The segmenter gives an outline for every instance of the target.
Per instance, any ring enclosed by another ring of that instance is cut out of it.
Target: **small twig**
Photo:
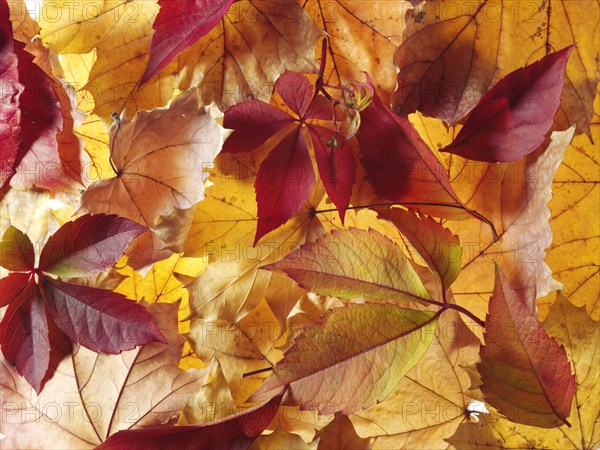
[[[116,176],[119,176],[120,174],[115,165],[113,159],[113,152],[116,139],[121,127],[121,121],[119,115],[115,112],[111,113],[111,117],[115,122],[117,126],[117,129],[114,135],[113,141],[112,141],[110,149],[109,162],[112,169]]]
[[[243,378],[266,372],[271,371],[274,369],[271,367],[267,367],[265,368],[259,369],[249,372],[242,374],[241,378],[242,377]]]

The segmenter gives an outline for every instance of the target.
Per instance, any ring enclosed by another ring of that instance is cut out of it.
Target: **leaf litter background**
[[[600,99],[598,95],[599,4],[593,1],[537,2],[431,2],[414,7],[410,2],[322,1],[235,2],[211,32],[178,54],[159,74],[137,89],[146,67],[158,6],[155,2],[91,1],[84,10],[65,2],[52,2],[55,16],[37,13],[38,25],[27,16],[19,1],[10,6],[15,39],[29,43],[37,33],[41,39],[26,46],[45,73],[71,84],[58,92],[64,123],[57,148],[37,159],[73,169],[73,148],[83,147],[84,178],[52,177],[30,184],[17,175],[12,189],[4,188],[0,213],[2,234],[10,223],[27,234],[39,251],[48,237],[78,209],[79,184],[115,182],[108,159],[111,112],[123,112],[123,127],[139,110],[165,107],[178,91],[198,85],[197,100],[224,108],[252,97],[269,103],[274,83],[285,69],[306,73],[317,71],[318,39],[328,33],[326,83],[364,81],[362,70],[371,73],[377,94],[397,112],[407,115],[426,144],[437,151],[451,143],[462,125],[458,123],[488,89],[508,73],[575,42],[577,46],[567,65],[565,86],[552,137],[525,159],[503,165],[471,161],[446,153],[437,154],[460,201],[491,219],[501,239],[494,243],[488,226],[475,220],[441,222],[460,238],[462,256],[460,273],[452,285],[452,299],[484,320],[494,285],[494,261],[499,264],[514,289],[536,290],[539,318],[546,332],[564,346],[575,376],[575,394],[568,426],[548,430],[510,422],[492,408],[476,422],[467,409],[473,398],[482,400],[476,368],[482,330],[469,318],[450,311],[440,315],[435,333],[415,366],[407,372],[392,363],[395,350],[386,345],[373,351],[386,361],[374,364],[389,378],[400,379],[374,404],[368,400],[373,381],[355,387],[343,382],[350,368],[324,377],[325,389],[341,390],[329,405],[317,391],[319,411],[286,405],[259,410],[270,434],[256,438],[252,448],[532,448],[592,448],[600,442],[598,368],[600,206]],[[197,182],[193,193],[180,189],[171,203],[142,217],[154,230],[106,273],[80,281],[145,301],[169,344],[152,343],[118,355],[98,354],[76,345],[39,396],[6,360],[2,359],[2,445],[8,448],[92,448],[120,430],[167,423],[189,426],[225,420],[207,428],[181,428],[198,436],[240,428],[230,416],[258,391],[269,372],[242,378],[242,374],[274,366],[305,325],[324,342],[333,343],[328,326],[339,315],[350,314],[350,323],[374,323],[384,328],[385,306],[371,299],[368,309],[350,306],[336,311],[342,304],[364,303],[364,297],[345,300],[311,294],[282,273],[258,269],[276,262],[303,243],[316,241],[323,233],[350,227],[377,230],[420,261],[393,224],[377,218],[377,211],[347,210],[344,226],[334,212],[312,213],[333,208],[320,182],[313,187],[308,202],[286,223],[253,247],[258,216],[253,185],[264,150],[243,154],[220,154],[215,161],[206,188]],[[315,377],[322,377],[324,360],[302,358],[305,374],[292,404],[307,406]],[[358,167],[351,205],[383,203]],[[431,298],[440,290],[438,279],[425,269],[414,266]],[[368,369],[370,354],[349,360],[355,370]],[[283,378],[292,353],[287,353],[274,379]],[[348,405],[348,417],[338,414],[340,401]],[[142,268],[148,257],[165,260]],[[70,108],[69,95],[86,115]],[[307,339],[309,356],[318,354]],[[248,431],[247,446],[258,435]],[[29,7],[41,13],[44,4]],[[359,405],[348,403],[356,393]],[[332,309],[325,324],[321,316]]]

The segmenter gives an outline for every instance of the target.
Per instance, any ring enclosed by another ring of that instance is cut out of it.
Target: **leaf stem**
[[[113,152],[117,136],[120,130],[121,125],[121,121],[119,116],[117,113],[113,112],[111,115],[117,126],[117,129],[114,135],[114,137],[110,147],[109,163],[110,163],[111,168],[117,177],[121,174],[120,173],[117,169],[114,163],[113,158]]]
[[[451,208],[464,210],[476,218],[487,224],[490,228],[492,233],[494,242],[498,242],[499,237],[493,223],[483,215],[474,210],[469,209],[459,205],[442,203],[426,202],[386,202],[382,203],[378,203],[365,205],[350,206],[345,209],[350,210],[357,210],[371,208],[397,206],[434,206]],[[318,210],[314,211],[314,214],[333,212],[337,212],[337,208],[332,208],[330,209]]]
[[[450,303],[446,303],[444,306],[443,310],[450,309],[452,309],[456,311],[465,315],[471,319],[476,323],[483,328],[485,328],[485,321],[480,319],[474,314],[465,308],[459,305]]]

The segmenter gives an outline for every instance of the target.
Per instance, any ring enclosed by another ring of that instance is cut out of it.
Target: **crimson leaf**
[[[0,343],[4,356],[33,387],[39,393],[54,371],[68,344],[66,337],[95,351],[116,353],[151,342],[166,342],[152,316],[141,306],[111,291],[68,283],[45,274],[51,271],[62,276],[73,276],[101,270],[113,264],[134,237],[147,229],[127,219],[101,214],[96,216],[86,215],[64,225],[50,238],[42,251],[40,267],[35,267],[33,246],[29,238],[14,227],[9,227],[2,238],[2,265],[15,272],[0,280],[1,306],[9,305],[0,325]],[[87,258],[90,253],[95,259]]]
[[[353,152],[349,142],[345,141],[338,146],[332,143],[332,131],[318,125],[309,125],[308,128],[311,138],[315,154],[315,158],[321,179],[329,196],[339,212],[342,223],[350,200],[355,176],[355,168]]]
[[[488,162],[506,162],[518,160],[530,153],[543,143],[546,134],[552,126],[554,116],[560,105],[560,100],[564,83],[564,73],[568,59],[574,47],[573,45],[548,55],[531,65],[512,72],[497,83],[480,101],[470,114],[465,124],[451,144],[441,150],[453,153],[469,159]]]
[[[181,1],[159,0],[160,9],[153,25],[155,32],[152,39],[149,52],[150,56],[145,72],[142,77],[141,84],[145,83],[170,63],[177,54],[205,35],[221,20],[235,0],[187,0]]]
[[[117,353],[150,342],[166,342],[155,323],[151,314],[138,304],[127,300],[125,296],[111,291],[67,283],[44,276],[41,278],[49,310],[54,320],[67,336],[72,340],[96,352]]]
[[[41,252],[39,267],[42,271],[65,277],[78,277],[104,270],[114,264],[124,252],[132,240],[147,229],[143,226],[129,220],[124,220],[115,215],[107,215],[101,214],[92,216],[88,214],[72,222],[66,223],[55,233],[48,240]]]
[[[454,218],[465,218],[465,209],[452,188],[447,174],[441,163],[421,138],[407,118],[398,116],[386,108],[375,92],[372,102],[361,114],[361,125],[356,136],[360,146],[361,160],[367,176],[377,195],[392,201],[410,205],[418,204],[419,210],[430,215]],[[372,85],[372,80],[367,76],[368,83]]]
[[[262,163],[257,173],[255,184],[259,220],[254,245],[264,235],[282,225],[296,213],[308,198],[315,180],[309,153],[304,137],[300,128],[297,129],[282,139]]]
[[[269,424],[275,416],[285,390],[268,401],[244,411],[217,421],[200,425],[166,426],[156,426],[130,430],[119,431],[96,448],[99,450],[137,450],[180,450],[187,449],[191,450],[220,449],[246,449],[262,432]]]
[[[322,120],[332,120],[334,111],[331,102],[321,95],[315,95],[314,88],[305,76],[287,70],[276,82],[276,91],[294,115],[288,114],[269,104],[254,100],[235,105],[225,112],[224,127],[234,131],[224,145],[223,152],[248,152],[265,144],[273,145],[271,152],[260,166],[255,183],[258,207],[258,224],[254,244],[264,235],[282,225],[294,215],[308,198],[315,180],[306,140],[301,127],[306,124],[315,155],[319,172],[327,193],[335,205],[342,219],[348,206],[355,175],[352,151],[348,143],[344,142],[339,147],[332,143],[336,132],[307,121]]]
[[[0,145],[2,149],[0,157],[0,188],[6,184],[14,173],[14,167],[19,149],[20,141],[20,120],[19,97],[23,90],[23,86],[18,81],[17,57],[14,52],[12,24],[9,19],[9,10],[7,2],[3,0],[0,3],[0,84],[2,88],[0,92]]]

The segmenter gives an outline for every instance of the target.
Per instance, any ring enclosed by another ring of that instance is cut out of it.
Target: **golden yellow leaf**
[[[272,433],[267,435],[263,435],[256,439],[249,448],[249,450],[280,450],[286,448],[297,450],[316,450],[317,448],[318,442],[307,443],[297,434],[291,433],[280,428],[278,428]]]
[[[227,383],[223,375],[219,362],[212,361],[210,368],[211,381],[200,388],[187,402],[183,408],[178,423],[180,425],[206,423],[222,419],[239,411],[237,405],[232,397]]]
[[[231,394],[236,401],[243,402],[259,387],[266,375],[262,373],[256,375],[244,377],[245,374],[270,368],[281,358],[282,352],[274,347],[280,334],[279,323],[264,299],[242,319],[234,323],[221,319],[213,320],[192,318],[190,325],[190,330],[186,337],[195,353],[204,361],[208,361],[214,358],[219,361],[224,376],[231,390]]]
[[[514,288],[526,295],[532,309],[536,299],[563,286],[552,278],[552,272],[544,261],[546,248],[550,246],[552,239],[551,230],[548,221],[551,212],[547,205],[552,195],[552,179],[561,161],[574,132],[574,127],[564,132],[554,132],[548,147],[522,160],[511,163],[498,164],[470,161],[453,155],[446,157],[444,163],[450,175],[454,189],[466,205],[491,220],[499,236],[499,242],[494,242],[490,229],[486,224],[473,220],[445,223],[459,237],[462,253],[462,265],[461,272],[452,289],[456,301],[483,319],[487,310],[487,303],[493,289],[494,264],[498,263]],[[429,130],[425,137],[429,144],[446,141],[451,138],[441,125]],[[417,129],[421,128],[419,124],[428,124],[432,120],[417,119]]]
[[[550,53],[577,43],[566,70],[566,81],[560,108],[556,118],[557,129],[563,130],[576,123],[578,131],[590,132],[589,124],[593,116],[593,103],[600,74],[598,70],[599,48],[596,30],[600,21],[599,0],[522,2],[487,0],[443,0],[427,3],[407,14],[403,41],[393,59],[399,68],[398,87],[393,97],[394,109],[401,114],[409,114],[417,109],[428,115],[437,117],[453,124],[462,118],[495,83],[512,71],[531,63]]]
[[[222,319],[234,324],[265,298],[283,328],[289,313],[298,300],[306,292],[282,274],[275,274],[258,268],[281,258],[298,245],[315,238],[322,233],[322,227],[309,206],[319,204],[323,189],[315,188],[309,203],[284,226],[266,236],[257,246],[253,245],[257,221],[257,212],[253,184],[260,155],[254,152],[250,154],[221,154],[217,160],[214,173],[210,178],[213,185],[207,189],[204,201],[199,204],[185,244],[185,254],[191,256],[202,256],[207,258],[208,264],[207,268],[190,287],[192,312],[194,316],[210,320]]]
[[[173,254],[169,258],[155,263],[144,277],[129,266],[120,266],[117,271],[125,277],[114,290],[134,300],[144,300],[149,303],[172,303],[180,301],[179,317],[182,322],[189,314],[189,294],[181,278],[197,277],[206,266],[206,262],[199,258],[182,257],[182,254]],[[185,332],[189,329],[184,323],[180,323],[180,332]],[[126,262],[126,258],[122,258],[122,262]]]
[[[318,445],[318,450],[333,450],[342,449],[367,450],[371,450],[370,440],[365,438],[358,436],[350,419],[346,416],[337,414],[335,419],[324,428],[317,433]]]
[[[406,0],[367,1],[341,0],[330,1],[310,0],[304,3],[304,8],[319,27],[329,34],[330,39],[327,50],[328,66],[324,76],[327,82],[334,85],[341,84],[347,85],[353,80],[364,81],[363,71],[368,72],[372,77],[379,94],[384,102],[388,102],[396,83],[396,69],[393,64],[392,59],[396,46],[400,44],[404,26],[403,15],[410,5]]]
[[[598,258],[600,254],[600,154],[598,146],[600,139],[600,96],[596,96],[595,115],[591,125],[591,132],[594,139],[593,144],[586,135],[576,136],[566,151],[563,163],[559,168],[553,182],[553,197],[549,204],[552,211],[550,222],[553,234],[553,242],[547,253],[546,261],[552,270],[555,278],[563,284],[565,294],[574,305],[586,305],[587,311],[594,320],[600,320],[600,262]]]
[[[57,49],[61,53],[86,53],[96,48],[97,58],[85,87],[94,97],[96,114],[107,121],[113,111],[150,109],[165,105],[178,90],[201,85],[202,98],[207,104],[214,100],[224,107],[242,101],[249,96],[269,101],[273,84],[285,69],[308,73],[317,69],[314,54],[316,43],[321,33],[308,15],[295,0],[278,0],[271,2],[240,1],[233,4],[228,13],[212,31],[183,52],[155,77],[138,89],[138,85],[148,61],[148,52],[153,31],[152,25],[159,8],[155,1],[139,0],[90,0],[84,8],[76,7],[67,0],[56,2],[45,1],[46,10],[52,10],[55,15],[46,14],[41,21],[43,41]]]

